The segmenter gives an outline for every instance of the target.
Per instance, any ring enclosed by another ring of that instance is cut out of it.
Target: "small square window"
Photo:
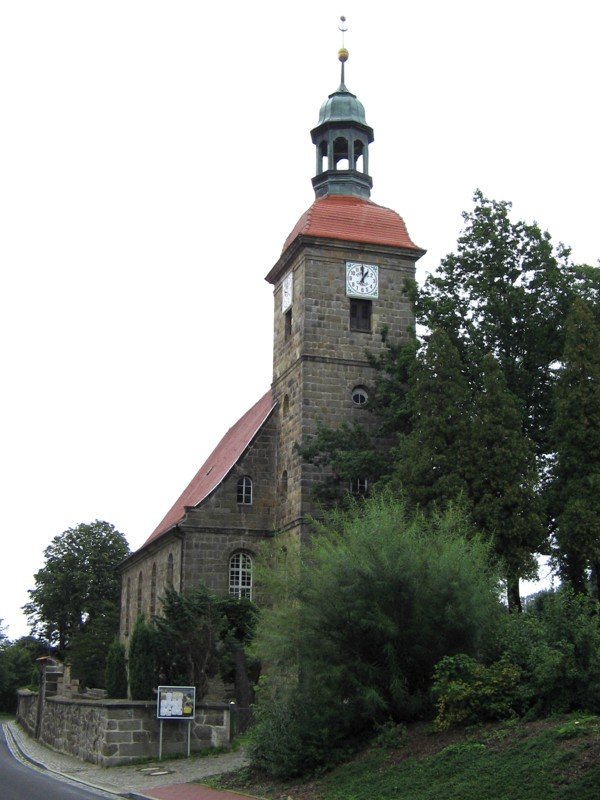
[[[355,496],[362,496],[366,495],[368,488],[368,482],[366,478],[358,478],[352,480],[350,484],[350,493]]]
[[[372,303],[370,300],[356,299],[350,299],[350,330],[366,332],[371,332],[371,317]]]

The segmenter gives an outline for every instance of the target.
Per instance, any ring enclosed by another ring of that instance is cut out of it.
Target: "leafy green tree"
[[[500,629],[497,641],[497,652],[502,653],[522,671],[522,695],[532,715],[543,716],[580,709],[600,713],[600,615],[597,601],[584,594],[575,592],[568,586],[555,592],[541,593],[533,604],[520,615],[508,615]]]
[[[108,698],[120,699],[127,698],[127,690],[128,686],[125,648],[118,638],[115,638],[109,647],[106,662],[106,669],[105,682]]]
[[[153,691],[157,685],[157,642],[154,628],[145,621],[144,617],[140,616],[137,620],[132,633],[129,649],[129,683],[131,699],[136,700],[153,700]]]
[[[557,382],[554,426],[553,430],[556,455],[553,467],[553,482],[549,492],[551,508],[553,512],[553,526],[558,547],[556,555],[561,576],[577,591],[585,592],[587,571],[592,568],[597,581],[596,592],[600,598],[600,325],[596,320],[589,305],[580,300],[575,300],[567,324],[565,351]]]
[[[568,310],[574,296],[598,286],[600,270],[573,266],[569,249],[563,246],[553,247],[550,235],[536,225],[510,219],[511,203],[489,200],[479,190],[474,194],[475,209],[463,213],[465,226],[457,244],[456,252],[449,254],[416,294],[417,320],[431,329],[444,328],[457,345],[473,386],[480,385],[481,365],[484,355],[490,353],[495,356],[505,377],[507,387],[522,403],[524,428],[536,445],[540,454],[548,453],[555,365],[562,356]]]
[[[119,625],[119,607],[112,601],[99,601],[95,613],[87,618],[78,631],[73,634],[70,641],[69,658],[73,673],[78,678],[81,687],[89,687],[104,688],[105,684],[106,661],[108,651]]]
[[[219,665],[218,657],[222,633],[225,623],[222,615],[215,600],[203,585],[198,588],[180,593],[171,588],[167,588],[163,601],[162,615],[154,619],[159,674],[163,683],[195,685],[198,701],[206,694],[209,679],[217,673]]]
[[[109,523],[97,520],[89,524],[80,524],[56,536],[44,552],[45,564],[34,576],[35,587],[29,591],[30,601],[24,606],[33,634],[42,636],[58,648],[60,654],[63,658],[74,636],[96,617],[105,614],[106,603],[112,603],[116,609],[120,601],[120,581],[117,566],[129,554],[129,547],[124,536]]]
[[[369,499],[351,513],[339,513],[316,528],[309,551],[300,552],[301,563],[295,567],[284,562],[294,555],[283,555],[283,577],[268,570],[260,578],[273,603],[262,610],[255,647],[258,656],[278,669],[271,691],[265,689],[258,706],[258,719],[252,752],[255,763],[271,771],[304,772],[329,761],[331,754],[347,740],[388,719],[400,721],[428,714],[430,707],[428,695],[435,663],[444,655],[464,652],[475,656],[486,651],[501,610],[496,591],[497,579],[490,567],[488,548],[473,532],[465,516],[454,508],[440,515],[407,517],[403,502],[386,498]],[[272,730],[278,730],[277,759],[274,764]]]
[[[394,479],[410,504],[425,510],[444,506],[467,494],[466,478],[471,426],[471,396],[458,351],[444,330],[434,330],[414,363],[409,379],[408,399],[412,414],[412,429],[407,436],[400,436],[398,445],[394,451],[395,460]]]
[[[520,611],[519,578],[534,577],[538,568],[532,553],[542,551],[547,535],[542,519],[540,499],[537,490],[537,476],[534,446],[523,431],[520,405],[515,396],[508,390],[503,374],[495,357],[489,354],[483,359],[482,388],[474,403],[467,480],[473,520],[477,529],[489,537],[507,583],[508,609]]]
[[[37,657],[48,654],[50,649],[47,642],[29,637],[23,637],[11,643],[0,629],[0,710],[12,713],[16,710],[16,690],[27,686],[31,683],[31,677],[35,670]]]

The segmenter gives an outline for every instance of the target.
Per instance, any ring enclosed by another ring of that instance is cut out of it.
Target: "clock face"
[[[373,298],[378,298],[378,266],[353,262],[346,262],[346,295]]]
[[[290,307],[292,303],[293,283],[293,276],[291,272],[284,278],[282,285],[282,312],[284,312]]]

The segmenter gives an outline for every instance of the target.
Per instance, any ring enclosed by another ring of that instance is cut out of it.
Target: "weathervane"
[[[341,63],[341,83],[343,87],[345,84],[345,77],[344,66],[346,61],[348,60],[349,54],[348,50],[344,47],[344,36],[348,29],[347,21],[345,16],[341,16],[338,28],[342,34],[342,46],[338,52],[338,58]]]

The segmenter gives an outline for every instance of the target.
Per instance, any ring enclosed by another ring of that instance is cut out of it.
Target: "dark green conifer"
[[[105,683],[108,697],[115,699],[123,699],[127,697],[127,677],[125,648],[117,638],[110,646],[107,654]]]
[[[585,591],[587,569],[593,569],[598,583],[600,560],[600,330],[590,307],[580,299],[573,304],[567,324],[566,342],[562,367],[559,372],[556,394],[554,426],[553,430],[556,454],[553,472],[554,478],[550,493],[553,522],[558,548],[557,559],[561,576],[577,591]]]
[[[482,387],[474,402],[468,475],[469,492],[473,519],[477,528],[490,539],[507,581],[508,602],[510,610],[520,610],[519,578],[533,577],[536,572],[536,562],[532,554],[543,549],[546,533],[542,523],[539,499],[536,490],[536,469],[534,445],[523,431],[523,407],[509,390],[497,360],[491,354],[483,359]]]
[[[156,654],[155,637],[153,629],[141,615],[136,622],[132,633],[129,651],[129,683],[131,699],[136,700],[153,700],[153,691],[156,687]]]
[[[399,484],[409,504],[427,510],[435,506],[441,507],[467,494],[466,471],[470,433],[470,393],[458,351],[444,330],[435,330],[415,363],[409,381],[409,400],[412,418],[412,431],[406,436],[401,436],[394,454],[397,462],[393,481]]]

